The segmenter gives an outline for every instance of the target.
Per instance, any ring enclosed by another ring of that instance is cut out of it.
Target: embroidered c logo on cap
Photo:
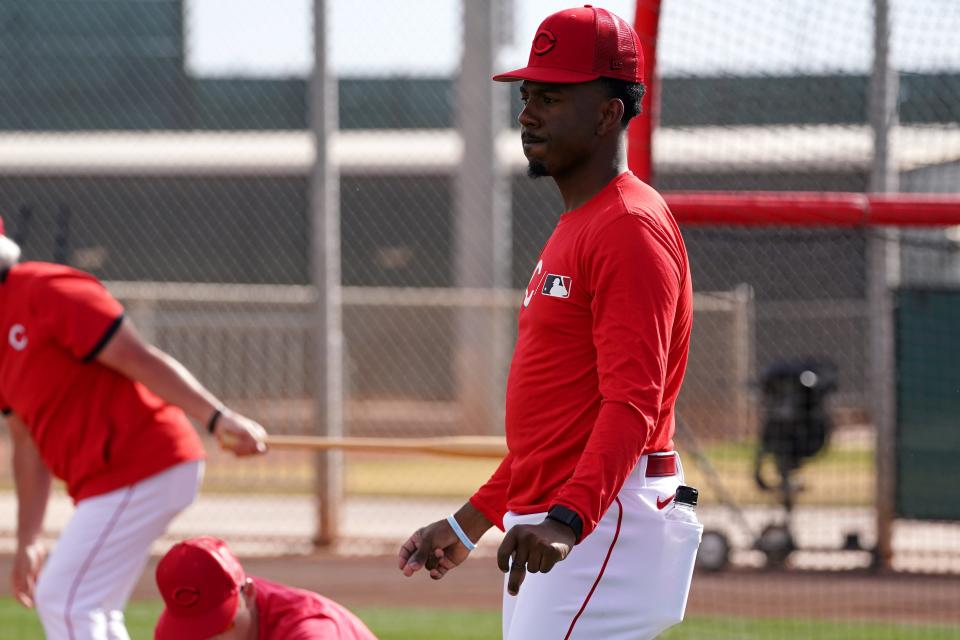
[[[191,587],[179,587],[174,591],[173,598],[178,605],[182,607],[190,607],[196,604],[200,598],[200,594],[198,589]]]
[[[549,29],[541,29],[535,37],[532,48],[532,52],[537,55],[544,55],[549,52],[555,47],[557,40],[556,36]]]

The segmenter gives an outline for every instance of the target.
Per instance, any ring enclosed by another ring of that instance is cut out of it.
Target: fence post
[[[456,119],[463,143],[463,157],[456,175],[455,190],[454,252],[456,287],[504,288],[509,286],[511,246],[509,185],[497,163],[496,142],[497,134],[506,122],[507,88],[491,81],[501,18],[501,0],[481,2],[463,0],[463,50],[461,72],[456,88]],[[463,428],[472,433],[487,433],[498,428],[508,347],[507,326],[503,310],[494,307],[482,309],[468,307],[458,311],[456,365],[457,385]]]
[[[876,517],[877,537],[876,560],[878,568],[888,569],[893,565],[892,530],[895,509],[896,471],[895,448],[895,370],[892,289],[899,280],[899,243],[895,231],[868,227],[867,258],[867,293],[870,324],[870,388],[872,400],[871,412],[876,434]],[[889,0],[874,0],[874,56],[870,90],[870,120],[874,142],[873,162],[869,191],[878,193],[898,191],[898,167],[890,148],[890,133],[897,125],[897,108],[898,86],[896,73],[890,63],[890,27]]]
[[[735,380],[736,398],[736,431],[739,436],[751,437],[757,432],[754,417],[754,371],[755,363],[754,348],[755,340],[754,335],[755,321],[754,294],[752,286],[746,283],[741,283],[733,290],[733,338],[736,345],[733,364]]]
[[[314,0],[314,63],[309,84],[309,119],[315,151],[315,158],[310,177],[311,251],[311,275],[316,295],[314,334],[315,363],[313,412],[315,433],[320,436],[337,437],[343,435],[343,386],[341,305],[339,191],[339,172],[330,162],[328,151],[329,140],[337,127],[337,82],[327,65],[326,0]],[[317,525],[314,542],[318,547],[335,543],[340,531],[343,491],[342,486],[343,458],[340,452],[328,451],[315,455],[315,486]]]

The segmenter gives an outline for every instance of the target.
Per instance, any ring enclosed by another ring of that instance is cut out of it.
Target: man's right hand
[[[421,569],[426,568],[431,578],[437,580],[443,577],[446,573],[460,564],[468,557],[469,553],[445,518],[417,530],[402,546],[398,555],[398,567],[408,578]],[[454,516],[468,537],[475,542],[493,525],[481,512],[468,502]]]
[[[462,563],[470,553],[459,540],[447,520],[440,520],[418,530],[402,545],[398,555],[398,567],[408,578],[424,567],[432,579],[440,579],[450,570]]]
[[[34,591],[39,574],[46,556],[46,549],[41,543],[33,543],[28,545],[18,546],[13,561],[13,565],[11,573],[11,585],[13,594],[19,603],[25,607],[34,608]]]
[[[222,449],[231,452],[240,457],[262,454],[267,451],[267,432],[259,423],[224,408],[215,425],[214,435]]]

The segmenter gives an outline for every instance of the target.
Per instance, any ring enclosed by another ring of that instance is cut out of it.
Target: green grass
[[[43,640],[44,636],[41,626],[34,611],[25,609],[10,598],[0,598],[0,637],[4,640]],[[154,625],[162,608],[160,601],[137,601],[130,603],[126,611],[127,628],[133,640],[146,639],[152,639]]]
[[[363,620],[380,640],[487,640],[501,638],[501,621],[499,611],[481,610],[446,610],[371,608],[358,608],[353,611]]]
[[[780,619],[700,618],[690,619],[662,636],[662,640],[960,640],[960,628],[928,625],[902,625]],[[354,610],[381,640],[487,640],[500,638],[500,616],[498,611],[482,610],[445,610],[378,608],[358,608]],[[21,608],[12,599],[0,599],[0,628],[3,640],[42,640],[43,634],[33,612]],[[133,640],[152,638],[152,628],[161,608],[158,601],[132,602],[127,611],[127,626]]]

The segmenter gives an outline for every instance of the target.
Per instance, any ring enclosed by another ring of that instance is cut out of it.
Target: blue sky
[[[672,75],[731,73],[735,74],[867,72],[871,58],[873,0],[664,0],[659,48],[660,73]],[[455,71],[461,51],[460,0],[328,0],[331,65],[339,75],[449,75]],[[187,64],[193,73],[206,76],[304,76],[312,62],[312,0],[186,0]],[[894,16],[893,56],[896,67],[906,71],[960,70],[960,0],[891,0]],[[499,58],[502,68],[522,65],[526,60],[529,41],[541,19],[550,13],[576,4],[566,0],[514,0],[512,39],[501,50]],[[607,0],[601,5],[632,21],[635,0]]]

